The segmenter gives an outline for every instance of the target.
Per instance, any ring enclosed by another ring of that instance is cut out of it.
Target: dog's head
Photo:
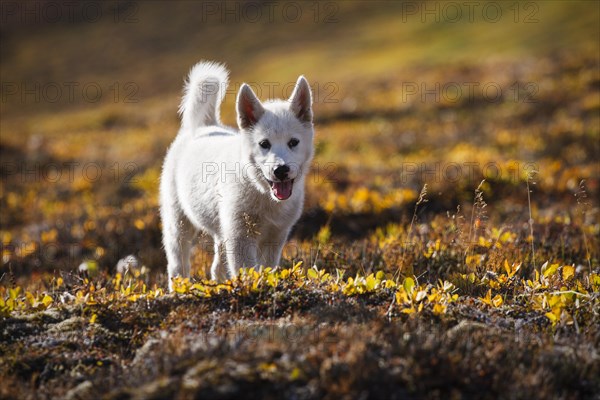
[[[292,195],[294,184],[302,184],[313,154],[312,94],[308,83],[304,77],[300,75],[289,101],[275,100],[261,103],[249,86],[244,83],[240,88],[237,99],[237,116],[238,122],[244,142],[244,157],[251,167],[247,172],[252,175],[252,179],[261,192],[269,191],[272,198],[277,201],[282,201],[287,199]]]

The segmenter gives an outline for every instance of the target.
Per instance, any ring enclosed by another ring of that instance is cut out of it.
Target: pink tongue
[[[287,180],[289,181],[281,182],[273,182],[272,188],[273,192],[277,198],[281,200],[285,200],[289,198],[291,196],[292,192],[293,181],[291,180]]]

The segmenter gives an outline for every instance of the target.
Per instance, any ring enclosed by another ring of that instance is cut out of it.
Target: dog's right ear
[[[248,84],[243,83],[239,91],[237,98],[237,118],[240,129],[248,129],[256,124],[265,111],[261,103]]]

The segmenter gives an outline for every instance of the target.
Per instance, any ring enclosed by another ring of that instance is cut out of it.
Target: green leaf
[[[413,292],[415,285],[415,281],[410,277],[406,277],[403,283],[403,286],[405,290],[408,294],[411,294]]]

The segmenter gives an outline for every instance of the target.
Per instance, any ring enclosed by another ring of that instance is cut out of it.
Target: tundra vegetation
[[[0,226],[2,259],[0,278],[0,398],[449,398],[596,398],[600,392],[600,270],[599,168],[600,140],[599,5],[594,2],[496,3],[504,16],[494,23],[477,14],[452,21],[438,2],[438,17],[421,12],[421,3],[385,3],[377,9],[361,2],[304,4],[304,16],[293,24],[275,12],[273,22],[208,13],[198,2],[145,3],[115,11],[107,1],[103,14],[127,16],[126,22],[104,17],[92,22],[3,24],[2,55]],[[315,94],[316,155],[307,186],[305,211],[283,252],[282,265],[245,270],[237,278],[218,284],[208,279],[213,247],[200,235],[193,259],[192,279],[176,279],[174,293],[168,293],[156,194],[162,159],[178,128],[177,109],[182,77],[199,57],[223,61],[232,69],[232,87],[223,105],[222,119],[234,125],[234,94],[244,78],[262,90],[259,97],[286,97],[285,84],[301,73],[309,78]],[[92,98],[91,89],[100,87],[102,96]],[[63,92],[54,100],[52,83]],[[171,15],[172,25],[163,25],[164,15]]]

